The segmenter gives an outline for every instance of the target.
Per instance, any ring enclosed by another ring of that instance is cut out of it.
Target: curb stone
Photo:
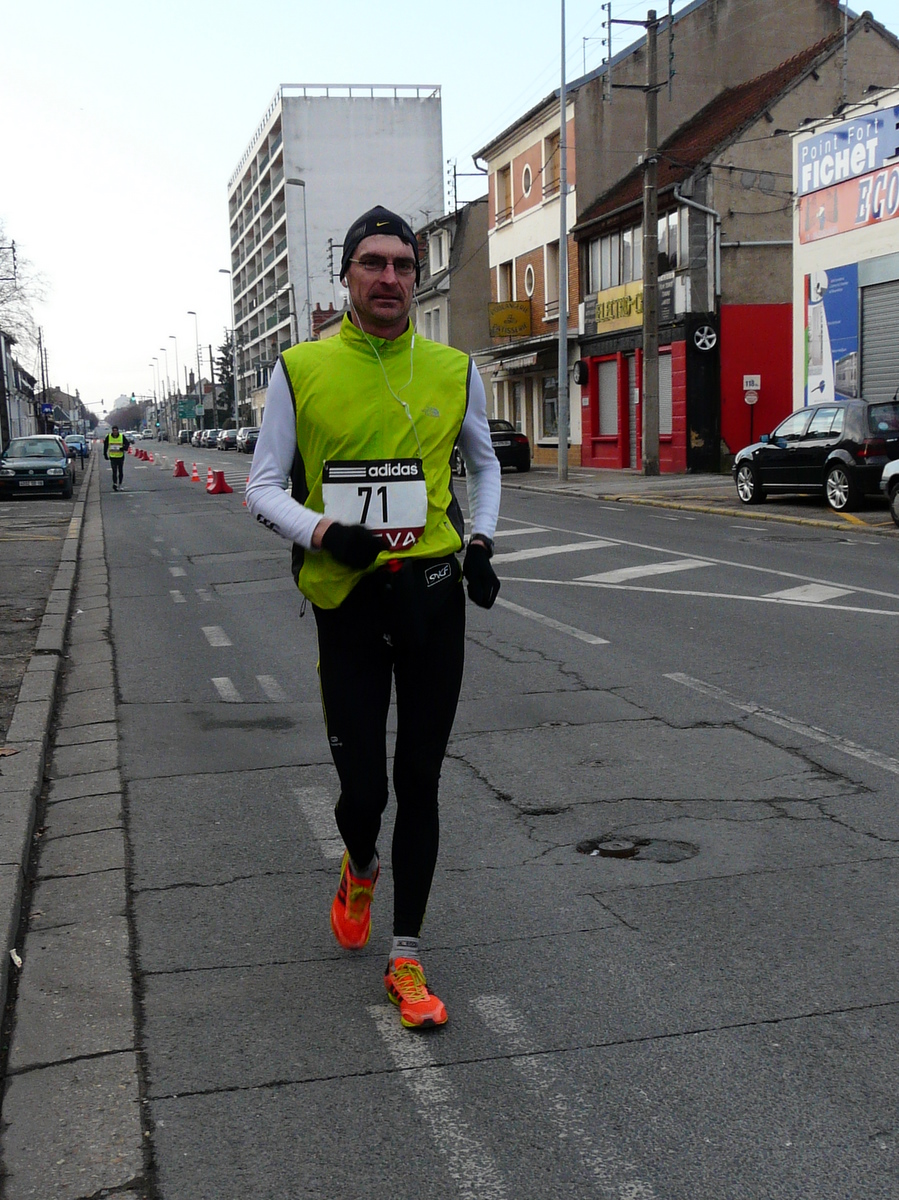
[[[92,454],[63,544],[59,562],[32,655],[20,688],[7,735],[6,745],[20,753],[2,760],[2,790],[0,794],[0,823],[12,860],[0,866],[0,1012],[5,1007],[11,961],[10,953],[15,947],[38,796],[41,792],[57,685],[74,589],[84,521],[83,516],[90,486],[98,459]]]

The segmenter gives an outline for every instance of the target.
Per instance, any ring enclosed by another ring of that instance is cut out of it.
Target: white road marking
[[[311,833],[317,842],[325,859],[341,860],[344,850],[344,844],[337,831],[334,813],[335,800],[331,792],[323,786],[311,786],[302,788],[296,788],[293,793],[298,802]]]
[[[625,582],[634,579],[678,572],[714,565],[704,560],[690,559],[681,559],[658,563],[617,569],[606,572],[579,577],[579,581],[587,581],[613,583]]]
[[[221,626],[210,626],[201,628],[210,646],[217,647],[224,647],[231,646],[232,642],[225,633]]]
[[[274,677],[269,675],[257,675],[256,678],[260,686],[268,699],[274,702],[286,702],[288,698],[286,694]]]
[[[186,576],[186,570],[179,566],[169,566],[169,570],[170,574],[174,577],[182,577]]]
[[[424,1037],[403,1028],[393,1007],[368,1006],[368,1011],[387,1047],[393,1061],[414,1098],[419,1119],[430,1129],[434,1144],[445,1157],[448,1170],[457,1185],[459,1195],[467,1200],[505,1200],[510,1192],[489,1151],[479,1140],[461,1115],[459,1099],[447,1068],[437,1066]]]
[[[493,534],[494,540],[501,538],[522,535],[533,534],[546,532],[546,527],[536,527],[532,526],[513,529],[506,529],[498,530]]]
[[[531,577],[501,576],[502,579],[514,584],[541,584],[553,587],[564,587],[607,588],[611,590],[638,592],[656,596],[668,596],[682,598],[699,598],[715,600],[726,600],[819,609],[848,614],[855,613],[878,616],[899,617],[899,609],[885,610],[840,604],[821,603],[813,604],[805,601],[719,592],[653,587],[630,584],[613,584],[591,580],[572,580]]]
[[[151,554],[156,557],[161,557],[161,551],[157,548],[151,548]]]
[[[635,1177],[635,1165],[614,1151],[597,1145],[593,1131],[597,1125],[594,1107],[582,1097],[571,1097],[562,1092],[568,1083],[547,1054],[535,1055],[527,1052],[533,1048],[522,1019],[503,996],[482,996],[472,1000],[472,1006],[493,1034],[504,1042],[514,1056],[509,1060],[523,1079],[525,1086],[537,1102],[541,1114],[545,1114],[555,1127],[560,1143],[571,1147],[603,1195],[622,1200],[651,1200],[656,1194],[651,1185]]]
[[[604,540],[594,540],[554,546],[535,547],[528,549],[506,553],[495,554],[492,560],[494,564],[501,563],[506,563],[544,557],[608,547],[614,543]]]
[[[807,584],[792,588],[766,594],[767,598],[776,599],[787,599],[800,600],[812,603],[819,603],[846,595],[852,594],[851,589],[830,586],[819,584]]]
[[[170,554],[175,557],[179,557],[181,554],[180,549],[176,548],[170,548]]]
[[[682,673],[669,673],[665,677],[746,713],[758,717],[811,740],[878,767],[895,775],[899,775],[899,761],[878,751],[865,747],[822,729],[808,725],[776,710],[748,701],[742,701],[716,686],[691,677]]]
[[[160,535],[155,535],[152,540],[155,542],[159,543],[163,541],[164,537]]]
[[[222,701],[230,703],[241,703],[241,697],[232,681],[227,677],[214,677],[211,681],[219,694]]]
[[[201,601],[207,602],[211,602],[213,598],[211,593],[207,589],[201,588],[196,588],[195,591]]]
[[[574,637],[591,645],[605,645],[609,644],[607,640],[600,637],[561,622],[553,618],[518,605],[499,597],[495,600],[495,604],[517,614],[538,622],[560,632]]]
[[[174,603],[186,603],[186,599],[181,591],[177,590],[170,590],[170,594]]]

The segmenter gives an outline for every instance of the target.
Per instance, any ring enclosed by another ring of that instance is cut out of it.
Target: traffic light
[[[130,399],[130,403],[132,404],[136,404],[136,401],[135,394],[132,392]]]

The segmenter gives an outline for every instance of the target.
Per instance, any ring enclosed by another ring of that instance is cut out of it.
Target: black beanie
[[[415,257],[416,275],[416,284],[420,283],[420,270],[419,253],[417,240],[409,224],[400,216],[381,206],[375,206],[353,222],[345,237],[341,261],[339,278],[342,280],[345,276],[352,256],[362,240],[372,235],[385,235],[397,237],[412,248]]]

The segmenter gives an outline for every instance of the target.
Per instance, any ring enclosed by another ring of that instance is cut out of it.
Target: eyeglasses
[[[412,258],[390,259],[380,256],[368,256],[362,259],[349,259],[350,262],[360,266],[366,274],[377,275],[383,273],[389,265],[393,267],[395,274],[402,278],[408,278],[414,275],[416,271],[416,263]]]

